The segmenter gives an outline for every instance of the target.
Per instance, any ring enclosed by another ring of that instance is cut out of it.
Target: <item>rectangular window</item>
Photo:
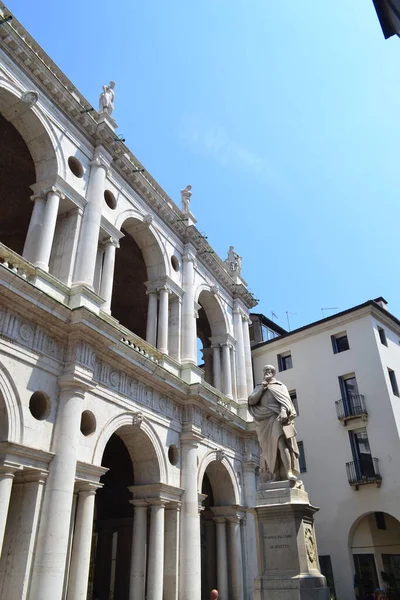
[[[341,333],[337,334],[331,336],[331,341],[334,354],[339,353],[350,349],[346,331]]]
[[[305,456],[304,449],[304,443],[301,441],[298,442],[299,454],[299,458],[300,472],[302,473],[307,471]]]
[[[388,368],[388,372],[391,385],[393,394],[397,396],[399,396],[399,391],[397,383],[397,381],[395,373],[392,369]]]
[[[292,368],[293,366],[291,353],[287,351],[287,353],[278,355],[278,363],[279,371],[284,371]]]
[[[374,477],[375,473],[368,437],[366,429],[350,431],[349,433],[356,473],[359,478],[367,478]]]
[[[297,415],[299,415],[299,410],[297,396],[296,390],[292,390],[288,392],[290,393],[289,394],[296,411]]]
[[[382,328],[378,326],[378,331],[381,343],[386,346],[388,346],[385,330]]]
[[[360,397],[356,378],[354,374],[350,374],[343,376],[339,377],[339,384],[340,386],[342,399],[344,412],[347,417],[354,414],[359,414],[360,402]]]

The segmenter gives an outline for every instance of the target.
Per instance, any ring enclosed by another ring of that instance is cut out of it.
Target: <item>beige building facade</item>
[[[256,304],[241,275],[241,259],[231,248],[225,262],[216,255],[196,228],[187,187],[176,204],[158,185],[116,133],[116,124],[103,96],[100,113],[94,109],[4,6],[0,13],[0,163],[3,171],[0,183],[0,597],[4,600],[109,600],[114,597],[123,600],[201,600],[217,585],[222,600],[250,599],[257,569],[253,518],[248,508],[254,506],[259,448],[247,414],[247,396],[253,385],[249,330],[249,310]],[[203,366],[196,364],[198,339],[202,347]]]
[[[320,508],[315,519],[321,568],[339,599],[363,598],[370,587],[400,588],[400,401],[398,383],[400,376],[400,321],[388,312],[385,299],[379,298],[294,331],[272,335],[264,342],[254,341],[252,349],[255,383],[261,382],[263,365],[272,364],[277,368],[277,378],[287,385],[298,411],[296,426],[301,454],[301,477],[313,503]],[[264,317],[265,325],[273,330],[273,323]]]

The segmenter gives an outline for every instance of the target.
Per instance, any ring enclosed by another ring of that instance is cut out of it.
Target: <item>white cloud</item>
[[[223,166],[237,169],[250,174],[255,175],[272,183],[280,179],[276,171],[266,158],[254,152],[245,146],[230,138],[228,132],[218,124],[215,124],[197,119],[189,119],[187,118],[182,121],[178,131],[178,136],[181,142],[192,152],[206,156],[213,159]]]

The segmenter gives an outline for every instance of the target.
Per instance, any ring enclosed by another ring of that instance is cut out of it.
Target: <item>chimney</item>
[[[377,297],[379,298],[374,299],[374,302],[378,304],[380,307],[386,309],[384,310],[388,310],[387,307],[388,302],[382,297]]]

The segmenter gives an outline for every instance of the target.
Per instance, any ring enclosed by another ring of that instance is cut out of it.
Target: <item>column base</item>
[[[330,596],[324,575],[320,574],[317,548],[315,536],[313,515],[318,509],[309,503],[308,495],[301,482],[278,481],[261,484],[257,492],[256,505],[252,511],[255,517],[259,575],[255,580],[253,600],[329,600]]]

